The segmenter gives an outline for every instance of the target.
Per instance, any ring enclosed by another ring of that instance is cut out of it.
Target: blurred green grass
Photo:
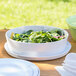
[[[21,26],[28,25],[47,25],[54,26],[62,28],[66,28],[67,29],[68,27],[66,23],[66,21],[65,21],[68,16],[75,15],[76,13],[76,0],[0,0],[0,29],[9,29]]]

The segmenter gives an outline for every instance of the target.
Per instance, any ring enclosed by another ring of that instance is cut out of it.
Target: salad
[[[10,38],[14,40],[28,43],[44,43],[57,41],[61,40],[65,38],[65,36],[64,32],[63,32],[60,30],[56,30],[46,31],[42,31],[44,30],[38,31],[28,30],[28,31],[21,33],[23,34],[13,33],[12,31],[11,36]]]

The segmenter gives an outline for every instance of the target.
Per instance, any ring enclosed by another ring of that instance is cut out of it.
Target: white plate
[[[64,69],[63,66],[56,66],[55,69],[59,72],[60,76],[76,76],[76,74],[70,72]]]
[[[76,66],[76,53],[69,53],[66,57],[64,61],[65,64],[67,64],[71,65]]]
[[[0,59],[0,76],[40,76],[39,70],[37,66],[34,64],[28,61],[18,59],[10,58],[2,58],[4,59]]]
[[[22,59],[31,60],[39,61],[42,60],[50,60],[59,58],[66,55],[70,50],[71,49],[71,45],[68,41],[67,43],[67,47],[66,45],[65,50],[61,50],[61,52],[58,52],[54,54],[49,53],[41,55],[34,57],[33,58],[30,54],[30,56],[27,54],[25,54],[25,56],[19,53],[14,53],[11,48],[11,50],[10,51],[7,43],[7,41],[4,46],[8,54],[9,54],[14,57]]]
[[[63,68],[68,71],[72,73],[76,74],[76,67],[72,65],[64,64],[63,63]]]

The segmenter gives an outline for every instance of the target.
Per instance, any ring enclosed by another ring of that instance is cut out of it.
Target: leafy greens
[[[60,30],[44,31],[42,29],[41,31],[37,31],[29,30],[21,34],[15,33],[11,33],[11,37],[10,38],[14,40],[28,43],[44,43],[57,41],[61,40],[65,38],[65,34]]]

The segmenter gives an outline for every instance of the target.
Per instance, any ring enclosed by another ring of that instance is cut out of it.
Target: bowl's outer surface
[[[76,15],[72,16],[71,16],[66,19],[66,21],[69,27],[73,40],[75,40],[76,42]]]
[[[9,48],[10,49],[14,50],[12,51],[16,53],[21,53],[25,55],[27,52],[28,55],[32,55],[37,56],[39,54],[43,54],[44,52],[47,53],[55,54],[55,53],[63,51],[65,48],[67,43],[68,33],[68,32],[62,29],[60,30],[64,31],[64,32],[67,37],[66,38],[59,41],[46,43],[26,43],[17,41],[10,39],[11,34],[12,32],[17,33],[23,33],[25,31],[31,30],[38,31],[43,30],[47,31],[48,30],[49,31],[55,29],[60,29],[60,28],[49,26],[24,26],[20,27],[17,28],[13,29],[12,29],[6,32],[6,38]]]

